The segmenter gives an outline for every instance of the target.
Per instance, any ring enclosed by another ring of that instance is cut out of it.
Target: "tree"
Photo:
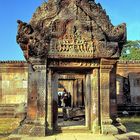
[[[121,55],[120,60],[140,60],[140,40],[136,40],[138,41],[127,41],[127,42],[124,46],[122,50],[122,51]]]

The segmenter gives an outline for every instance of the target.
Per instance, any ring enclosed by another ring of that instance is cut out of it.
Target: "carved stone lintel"
[[[69,66],[69,68],[73,67],[84,68],[94,68],[99,67],[99,62],[97,61],[90,60],[92,61],[90,61],[86,60],[88,61],[83,60],[85,61],[81,60],[70,61],[62,60],[59,61],[53,60],[49,62],[48,65],[50,68],[56,68],[60,67],[64,68],[64,67],[68,68]]]

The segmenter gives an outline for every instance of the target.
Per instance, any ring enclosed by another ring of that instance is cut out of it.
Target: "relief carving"
[[[99,65],[98,61],[82,61],[78,60],[72,61],[65,61],[67,60],[60,61],[50,60],[52,61],[48,63],[48,67],[55,67],[53,68],[60,67],[71,67],[69,68],[74,67],[79,67],[83,68],[86,67],[84,68],[89,67],[94,68],[95,67],[99,67]]]
[[[47,58],[86,58],[90,59],[97,58],[119,58],[122,47],[126,40],[126,25],[122,24],[118,26],[113,26],[105,10],[101,6],[100,4],[96,4],[94,1],[86,0],[50,0],[44,3],[37,9],[32,18],[29,24],[25,23],[21,21],[18,21],[18,30],[17,41],[20,45],[24,53],[27,60],[31,62],[37,59],[45,60]]]

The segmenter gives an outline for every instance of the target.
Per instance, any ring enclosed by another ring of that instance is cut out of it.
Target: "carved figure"
[[[105,11],[100,4],[96,4],[93,0],[50,0],[44,3],[39,7],[38,7],[31,20],[29,24],[19,21],[17,40],[21,47],[24,52],[25,56],[29,61],[39,59],[46,59],[46,57],[55,58],[61,58],[59,57],[68,58],[91,58],[89,59],[98,58],[119,57],[122,46],[126,40],[126,25],[122,24],[117,26],[112,25],[108,16]]]

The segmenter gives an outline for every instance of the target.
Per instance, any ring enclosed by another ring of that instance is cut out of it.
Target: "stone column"
[[[52,70],[50,69],[48,69],[47,76],[47,84],[46,82],[47,86],[47,133],[52,134],[53,132],[53,105],[52,100],[53,102],[52,88],[53,84],[52,83]]]
[[[100,86],[98,85],[100,85],[99,81],[100,83],[99,74],[99,68],[94,68],[96,69],[93,69],[91,76],[91,117],[92,131],[95,133],[100,133]]]
[[[115,63],[116,63],[116,60],[113,60],[101,59],[100,68],[100,101],[101,117],[101,130],[103,134],[116,134],[118,133],[118,129],[114,126],[112,125],[111,112],[111,95],[113,91],[112,90],[116,90],[116,86],[112,86],[115,88],[113,89],[111,88],[111,75],[112,77],[111,73],[112,69],[113,68]],[[116,84],[116,82],[112,83],[112,84]],[[115,102],[116,104],[116,101]]]
[[[29,64],[29,68],[28,85],[28,93],[27,110],[27,114],[25,122],[23,126],[19,129],[18,133],[31,135],[36,136],[45,136],[46,132],[46,65],[39,64],[35,65]]]
[[[78,82],[77,84],[78,88],[77,95],[77,99],[78,107],[81,106],[82,106],[82,79],[78,79],[77,83]]]
[[[58,79],[57,74],[54,74],[52,70],[48,68],[47,77],[47,121],[46,119],[47,123],[47,134],[51,134],[53,133],[53,129],[57,127],[57,110],[58,112],[57,107],[57,98],[58,98],[56,94],[57,94],[57,92],[58,86],[57,88],[58,83]]]
[[[91,91],[91,74],[86,74],[85,81],[85,110],[86,122],[86,126],[90,128],[88,129],[91,129],[91,93],[90,95]]]
[[[110,114],[110,118],[111,116],[112,120],[115,120],[117,117],[117,94],[116,79],[116,70],[117,68],[115,63],[113,66],[113,67],[110,72],[110,92],[111,90],[110,97],[110,106],[111,106],[110,111],[111,113]]]
[[[78,104],[77,97],[77,92],[78,80],[76,80],[78,79],[74,80],[74,85],[73,89],[74,87],[73,98],[73,107],[77,107],[77,102]]]

